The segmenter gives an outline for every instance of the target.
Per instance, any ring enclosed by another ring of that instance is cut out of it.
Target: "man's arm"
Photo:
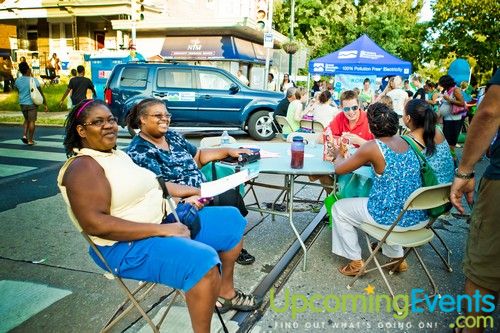
[[[478,110],[468,130],[467,138],[461,161],[457,171],[462,174],[468,174],[472,172],[475,165],[488,148],[495,134],[499,130],[500,124],[500,85],[492,85],[479,106]],[[457,208],[459,212],[463,213],[464,209],[462,205],[462,197],[465,193],[468,204],[472,204],[475,187],[475,179],[464,179],[455,177],[450,194],[451,203]]]

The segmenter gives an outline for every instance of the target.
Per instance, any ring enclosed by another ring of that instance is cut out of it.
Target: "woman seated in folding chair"
[[[118,127],[117,122],[104,102],[97,100],[85,100],[73,108],[67,118],[64,145],[69,158],[60,171],[58,181],[62,194],[82,229],[91,236],[110,266],[120,277],[159,283],[185,291],[193,330],[197,332],[209,332],[212,314],[217,300],[223,312],[233,309],[244,311],[253,310],[259,306],[259,302],[253,295],[246,295],[234,289],[233,282],[234,263],[240,252],[246,221],[234,207],[212,211],[207,207],[199,212],[201,230],[194,239],[190,239],[190,230],[182,223],[162,223],[164,202],[163,195],[154,173],[137,165],[123,152],[116,149]],[[89,250],[90,255],[99,266],[105,268],[93,250]]]
[[[193,187],[199,190],[202,182],[207,181],[200,169],[205,164],[225,158],[229,156],[237,157],[242,153],[250,153],[249,149],[220,148],[198,149],[179,134],[169,129],[171,115],[166,108],[164,101],[153,98],[148,98],[137,104],[131,111],[128,117],[128,126],[134,129],[140,129],[139,134],[134,137],[128,148],[127,153],[135,163],[152,171],[157,175],[162,176],[167,182]],[[239,192],[233,190],[223,193],[209,203],[210,205],[225,206],[234,206],[239,209],[242,215],[246,216],[248,212]],[[236,262],[243,265],[252,264],[256,258],[243,248]],[[201,208],[196,199],[193,203],[197,208]],[[182,193],[178,195],[179,197],[183,197]]]
[[[338,269],[342,274],[350,276],[357,275],[363,264],[356,228],[362,223],[371,223],[381,227],[390,227],[402,209],[405,201],[413,191],[421,187],[420,164],[417,156],[405,141],[397,135],[399,123],[398,115],[382,103],[375,103],[369,106],[367,114],[370,129],[376,139],[363,144],[349,159],[344,159],[338,153],[334,162],[336,174],[345,174],[351,172],[368,163],[372,165],[376,175],[368,197],[340,199],[333,205],[332,212],[333,227],[332,232],[332,252],[340,256],[350,259],[350,263]],[[401,230],[419,229],[426,226],[428,218],[424,211],[406,211],[395,230]],[[391,258],[402,258],[404,253],[401,247],[383,244],[381,253]],[[404,260],[395,271],[403,272],[409,268]]]
[[[424,154],[429,164],[432,168],[440,185],[441,184],[452,182],[454,178],[454,169],[453,158],[448,144],[443,134],[437,124],[437,115],[434,111],[432,105],[425,101],[420,99],[415,99],[408,102],[405,106],[403,118],[404,125],[411,131],[406,135],[411,138]]]

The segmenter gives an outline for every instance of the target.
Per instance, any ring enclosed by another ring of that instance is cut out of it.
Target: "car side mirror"
[[[240,87],[234,83],[232,83],[229,88],[229,90],[232,94],[236,94],[240,89]]]

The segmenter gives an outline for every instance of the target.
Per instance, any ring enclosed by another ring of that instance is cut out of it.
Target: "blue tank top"
[[[430,156],[425,155],[425,149],[423,153],[433,170],[436,175],[439,184],[442,184],[452,182],[454,178],[454,167],[453,158],[450,151],[449,146],[446,140],[442,140],[444,141],[436,145],[436,149],[434,154]]]
[[[412,192],[421,187],[420,165],[418,158],[410,147],[405,153],[396,153],[380,140],[376,141],[384,157],[386,164],[383,174],[374,178],[368,201],[368,211],[376,222],[383,225],[390,225],[394,222],[401,211],[406,200]],[[397,225],[401,227],[410,227],[428,219],[427,215],[423,210],[406,211]]]

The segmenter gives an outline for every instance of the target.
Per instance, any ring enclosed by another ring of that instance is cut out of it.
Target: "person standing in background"
[[[421,77],[417,74],[416,74],[412,76],[412,83],[416,88],[417,89],[414,95],[413,94],[413,99],[420,99],[425,100],[426,98],[426,94],[425,90],[422,86]]]
[[[274,74],[270,73],[268,75],[268,81],[267,90],[270,91],[277,91],[277,83],[274,78]]]
[[[249,86],[249,82],[248,78],[244,75],[241,69],[237,71],[237,77],[244,85]]]
[[[292,87],[296,87],[296,86],[295,82],[290,80],[289,75],[290,74],[285,73],[283,77],[283,80],[281,84],[280,85],[280,91],[285,93],[286,95],[287,90]]]
[[[464,315],[467,320],[471,317],[475,317],[478,323],[485,322],[478,319],[493,313],[497,305],[500,289],[500,225],[498,217],[500,213],[500,161],[500,70],[497,70],[489,85],[487,92],[469,128],[464,148],[461,162],[455,172],[455,176],[450,193],[450,200],[460,213],[464,212],[462,201],[464,194],[469,205],[473,203],[475,186],[474,168],[485,152],[489,150],[490,163],[483,175],[479,185],[477,200],[472,211],[469,235],[466,248],[463,267],[466,278],[465,287],[465,293],[470,296],[473,304],[469,304]],[[486,327],[477,327],[473,329],[457,327],[454,332],[483,332]],[[482,306],[489,297],[491,306],[487,313]]]
[[[369,78],[365,78],[364,82],[363,83],[363,88],[360,92],[359,97],[359,99],[363,108],[365,109],[373,102],[374,98],[374,93],[372,89],[371,90],[370,82]]]
[[[397,113],[400,120],[400,126],[405,126],[401,119],[404,113],[404,107],[409,98],[407,92],[402,89],[402,80],[400,76],[395,76],[393,83],[394,87],[391,91],[387,92],[387,96],[391,97],[393,104],[393,110]]]
[[[87,99],[87,90],[91,90],[95,99],[96,92],[93,84],[91,80],[85,77],[85,70],[84,66],[80,65],[77,68],[77,76],[71,78],[68,84],[68,87],[60,101],[60,106],[62,106],[67,95],[71,92],[71,100],[73,105],[77,105],[83,100]]]
[[[40,60],[39,62],[38,56],[33,54],[32,57],[31,64],[32,68],[32,72],[34,76],[36,76],[40,75]]]
[[[34,80],[37,88],[43,97],[44,111],[48,112],[47,102],[38,81],[31,76],[31,70],[26,62],[21,62],[19,65],[19,71],[23,75],[16,79],[15,86],[19,93],[19,102],[24,119],[23,126],[23,137],[21,138],[22,142],[30,146],[35,144],[34,140],[35,124],[37,117],[37,106],[33,103],[30,92],[30,81]]]

